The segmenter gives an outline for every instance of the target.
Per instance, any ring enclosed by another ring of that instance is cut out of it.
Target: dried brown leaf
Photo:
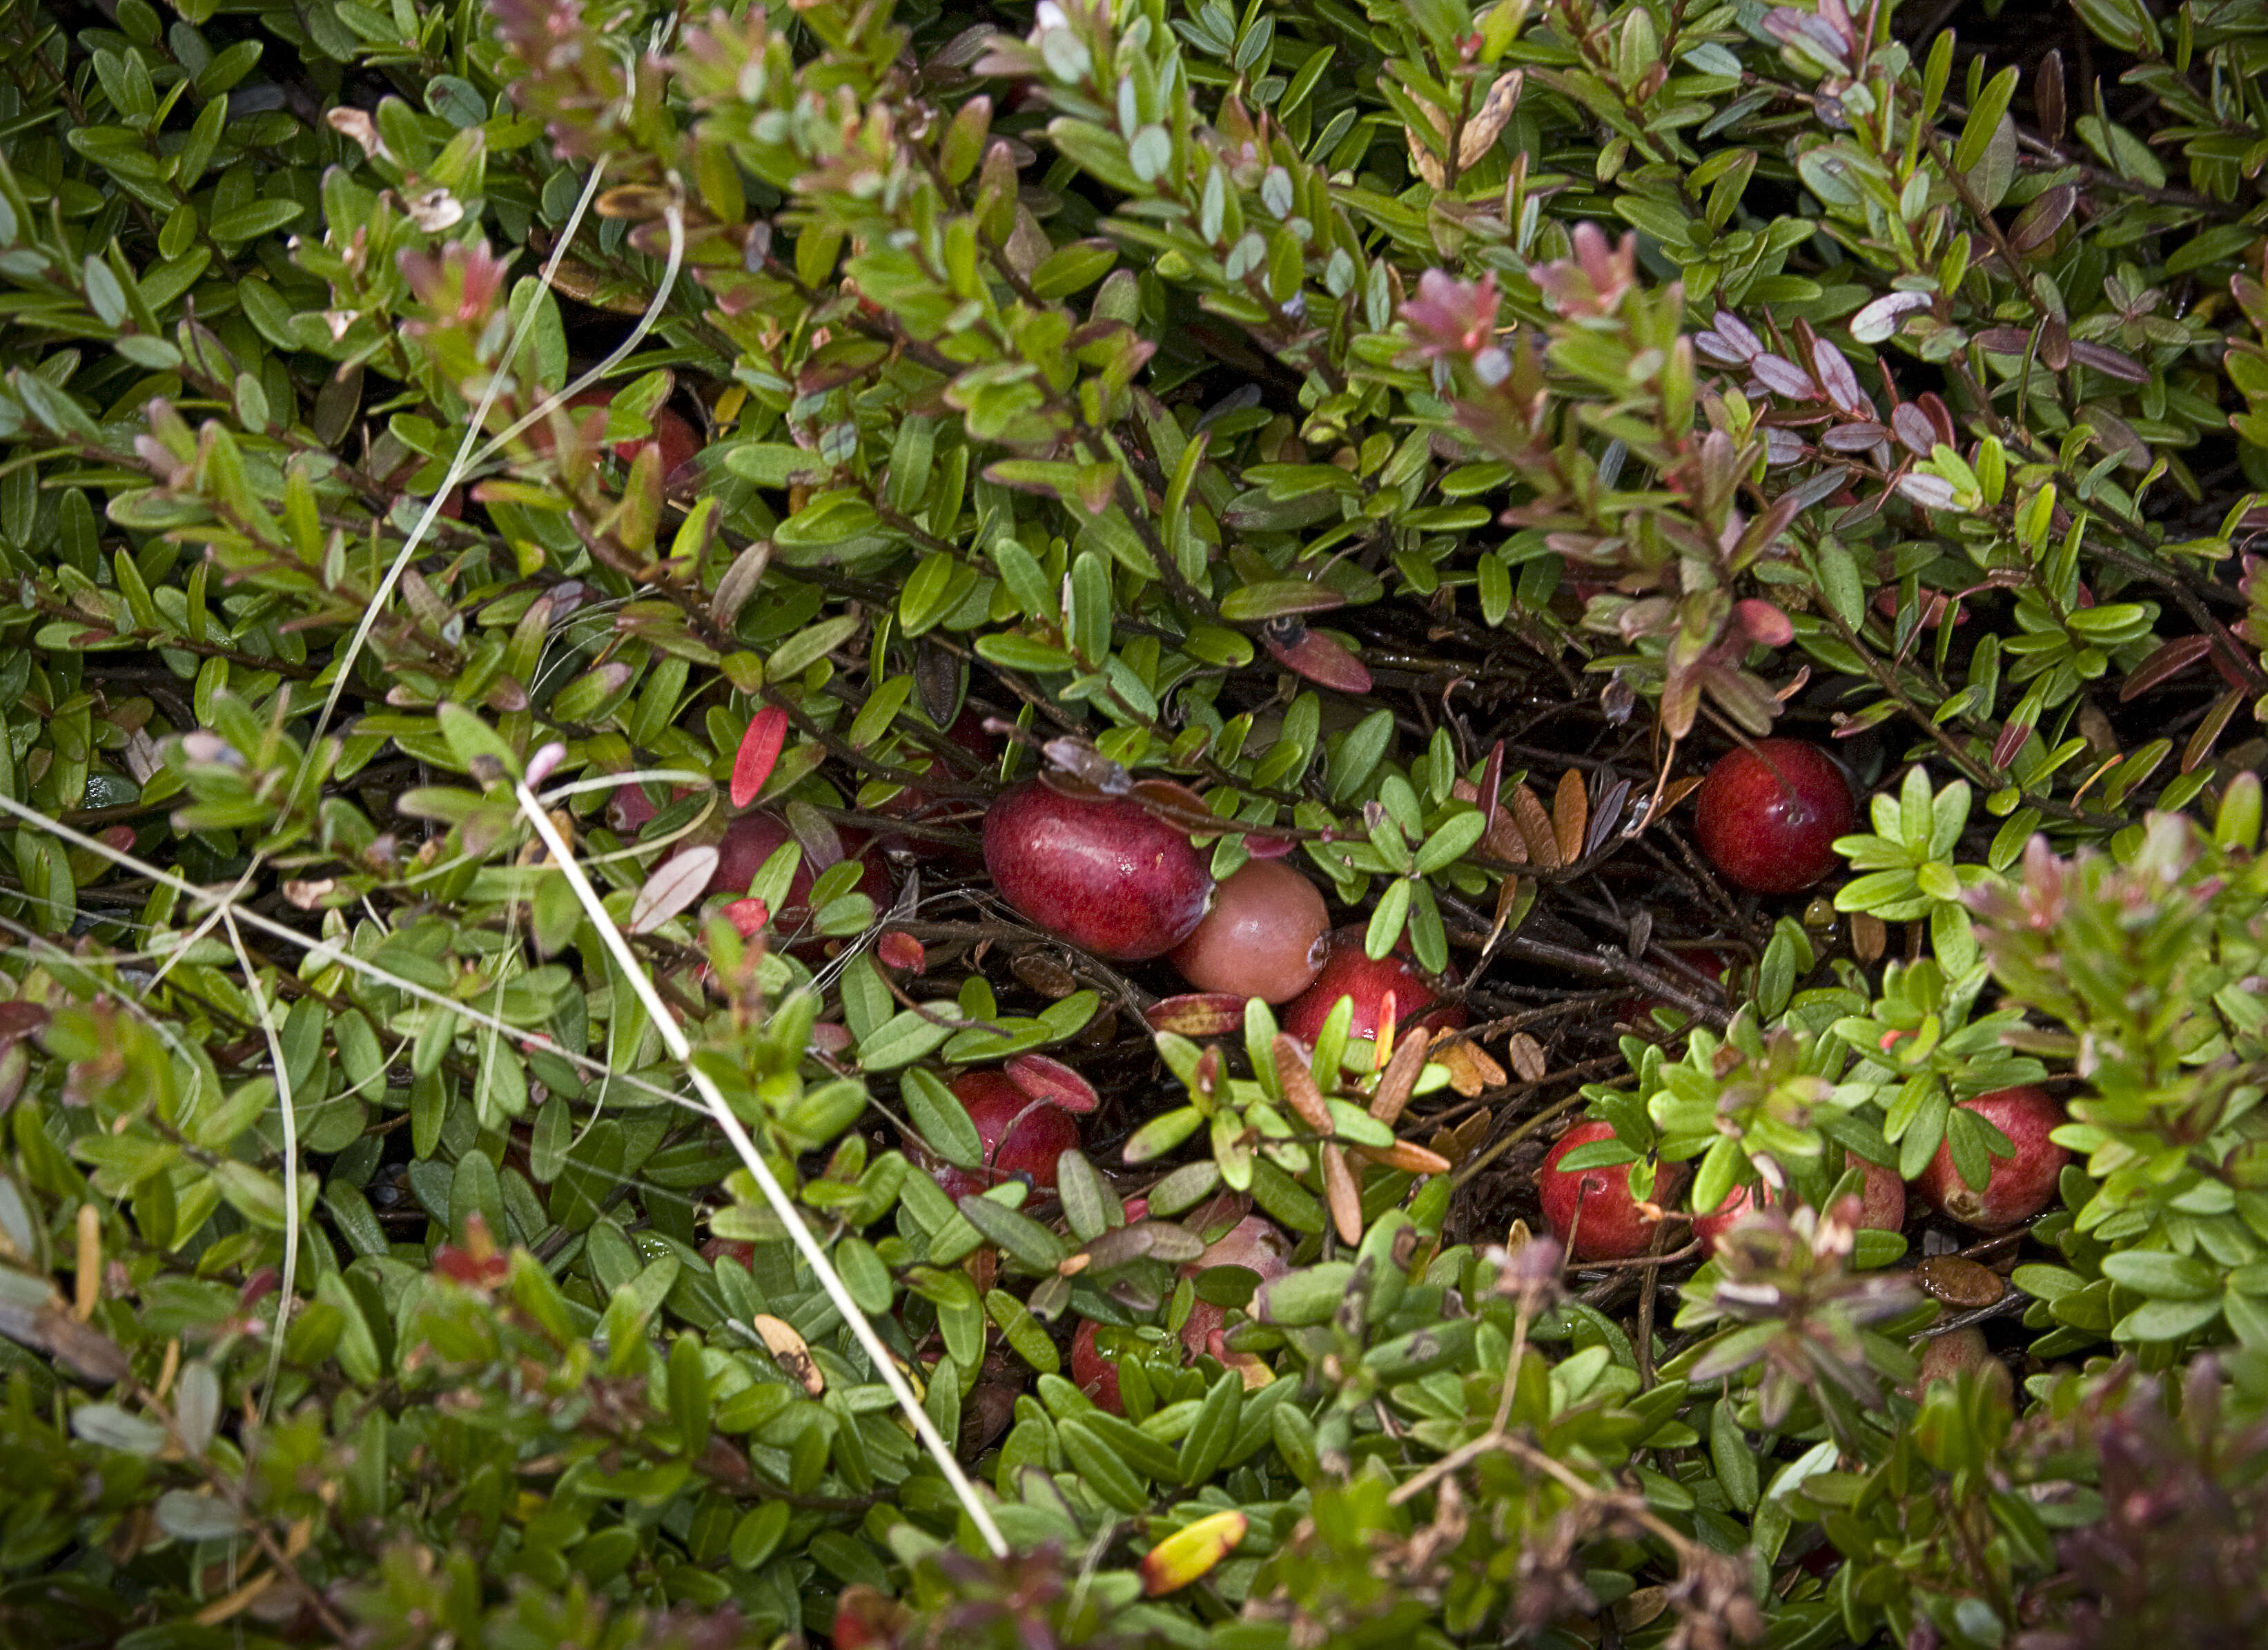
[[[1556,870],[1565,863],[1552,823],[1535,793],[1525,784],[1515,786],[1512,792],[1513,816],[1528,851],[1528,859],[1548,870]]]
[[[1513,1069],[1524,1081],[1542,1082],[1548,1070],[1548,1062],[1543,1050],[1534,1037],[1524,1032],[1517,1032],[1510,1037],[1506,1045],[1506,1053]]]
[[[1356,1178],[1341,1147],[1326,1143],[1320,1152],[1325,1198],[1341,1241],[1349,1244],[1359,1243],[1363,1234],[1359,1191]]]
[[[1278,1077],[1290,1107],[1309,1127],[1328,1137],[1335,1127],[1327,1105],[1311,1072],[1300,1045],[1289,1035],[1279,1033],[1274,1040],[1273,1050]]]
[[[1553,809],[1554,836],[1562,864],[1572,864],[1581,858],[1588,826],[1588,798],[1583,777],[1578,770],[1569,769],[1563,776],[1557,788]]]
[[[1886,925],[1881,918],[1868,912],[1857,912],[1851,917],[1851,936],[1853,953],[1861,962],[1869,965],[1880,960],[1886,949],[1887,937]]]
[[[783,1370],[803,1387],[808,1395],[815,1398],[825,1391],[825,1377],[810,1353],[804,1338],[786,1322],[770,1315],[757,1314],[752,1319],[752,1326]]]
[[[1915,1270],[1915,1280],[1926,1293],[1945,1303],[1966,1308],[1979,1308],[1995,1304],[2004,1293],[2001,1278],[1989,1268],[1977,1262],[1956,1255],[1940,1255],[1925,1258]]]
[[[1448,1042],[1432,1054],[1432,1059],[1447,1071],[1452,1089],[1464,1098],[1475,1098],[1490,1087],[1502,1085],[1506,1078],[1502,1068],[1476,1045],[1468,1041]]]
[[[1498,77],[1491,85],[1479,109],[1469,122],[1459,137],[1458,158],[1461,171],[1476,166],[1495,144],[1518,106],[1524,77],[1523,70],[1513,69]]]
[[[1409,1037],[1399,1042],[1381,1077],[1369,1105],[1370,1116],[1391,1128],[1406,1106],[1427,1061],[1426,1042],[1422,1037]]]
[[[1409,1141],[1397,1140],[1392,1148],[1358,1146],[1353,1149],[1370,1162],[1392,1169],[1420,1175],[1437,1175],[1449,1172],[1454,1166],[1451,1160],[1439,1153]]]

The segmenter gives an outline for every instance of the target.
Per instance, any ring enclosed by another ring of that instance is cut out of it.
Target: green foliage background
[[[2065,1646],[2257,1641],[2268,1366],[2260,761],[2268,588],[2245,556],[2268,477],[2260,3],[2074,0],[2069,10],[1608,0],[805,4],[683,13],[639,4],[0,0],[0,1640],[29,1646],[911,1644]],[[1386,953],[1465,970],[1474,1031],[1396,1069],[1334,1022],[1307,1058],[1264,1008],[1159,1007],[1144,981],[1022,929],[967,870],[976,809],[1042,762],[1201,791],[1217,874],[1287,845]],[[1982,1318],[1942,1314],[1897,1235],[1851,1232],[1837,1204],[1864,1159],[1917,1173],[1945,1142],[1972,1182],[2007,1145],[1955,1102],[2043,1079],[2070,1105],[2063,1192]],[[1877,790],[1844,877],[1808,908],[1742,902],[1683,847],[1679,779],[1774,718],[1837,734]],[[1640,1193],[1683,1162],[1685,1210],[1766,1180],[1786,1194],[1661,1299],[1635,1275],[1568,1276],[1521,1227],[1540,1131],[1587,1101]],[[536,789],[697,1052],[1016,1551],[994,1557],[525,814]],[[1089,1074],[1106,1107],[1054,1200],[946,1197],[923,1165],[982,1151],[946,1077],[1042,1050]],[[656,868],[753,799],[794,829],[754,884],[780,923],[755,944]],[[1227,1191],[1294,1234],[1291,1276],[1191,1275]],[[882,823],[946,854],[879,912],[843,836]],[[1911,1337],[1983,1322],[2016,1365],[1914,1392]],[[1123,1418],[1063,1378],[1082,1319],[1118,1359]],[[971,703],[1024,733],[983,762],[944,733]],[[1227,1339],[1188,1359],[1176,1333],[1199,1303],[1226,1311]],[[740,756],[760,718],[784,744],[747,798]],[[647,438],[675,419],[702,445],[671,474]],[[1740,957],[1723,987],[1681,960],[1705,943]],[[604,422],[557,405],[596,368]]]

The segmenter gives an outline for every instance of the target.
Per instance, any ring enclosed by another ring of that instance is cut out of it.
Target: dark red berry
[[[1283,1276],[1288,1271],[1291,1245],[1280,1230],[1261,1216],[1248,1215],[1208,1248],[1199,1259],[1181,1268],[1182,1276],[1192,1278],[1211,1268],[1235,1266],[1252,1271],[1262,1284]],[[1181,1333],[1182,1342],[1192,1357],[1212,1351],[1211,1339],[1224,1330],[1227,1308],[1199,1299],[1194,1302]]]
[[[1701,848],[1727,879],[1743,888],[1764,894],[1788,894],[1810,887],[1836,866],[1833,842],[1854,830],[1858,816],[1849,782],[1835,762],[1815,746],[1793,740],[1769,739],[1725,755],[1712,768],[1697,792],[1696,829]]]
[[[775,816],[759,812],[733,820],[718,846],[718,860],[705,892],[743,895],[769,858],[792,837],[787,824]],[[819,873],[806,851],[792,877],[784,905],[773,917],[777,931],[793,931],[809,920],[808,896]],[[845,851],[859,859],[861,869],[857,891],[868,895],[879,911],[888,908],[894,895],[889,874],[875,855],[861,855],[864,842],[851,837],[843,841]]]
[[[1936,1381],[1955,1382],[1964,1374],[1972,1374],[1998,1389],[2003,1398],[2010,1397],[2014,1381],[2007,1366],[1993,1354],[1982,1330],[1973,1326],[1943,1333],[1926,1341],[1919,1351],[1919,1372],[1911,1391],[1918,1398]]]
[[[2014,1157],[1992,1156],[1987,1183],[1981,1190],[1965,1183],[1954,1162],[1949,1143],[1943,1144],[1913,1185],[1915,1191],[1933,1207],[1948,1217],[1981,1230],[2000,1230],[2021,1223],[2046,1208],[2056,1194],[2070,1153],[2050,1136],[2068,1120],[2061,1104],[2036,1087],[2021,1086],[1986,1093],[1962,1104],[1996,1127],[2014,1146]]]
[[[1093,1319],[1082,1319],[1074,1336],[1071,1352],[1070,1377],[1073,1384],[1099,1407],[1116,1416],[1124,1414],[1116,1364],[1100,1351],[1097,1343],[1098,1324]]]
[[[1364,927],[1350,924],[1329,936],[1329,951],[1312,985],[1287,1005],[1281,1017],[1282,1030],[1312,1045],[1340,997],[1350,997],[1354,1005],[1348,1035],[1354,1039],[1374,1039],[1384,998],[1390,991],[1395,998],[1395,1021],[1397,1028],[1416,1020],[1424,1028],[1454,1028],[1466,1022],[1462,1006],[1444,1002],[1445,991],[1454,978],[1429,976],[1399,950],[1377,961],[1366,957]]]
[[[657,409],[652,416],[652,435],[615,443],[613,451],[623,464],[634,463],[643,449],[650,446],[659,449],[660,475],[665,483],[699,453],[703,445],[693,425],[679,413],[666,406]],[[609,408],[615,392],[594,386],[569,399],[563,405],[578,426],[595,410]],[[539,452],[549,453],[553,448],[552,434],[548,419],[540,420],[525,432],[529,443]],[[603,432],[602,418],[597,427]]]
[[[1855,1157],[1851,1160],[1863,1170],[1865,1178],[1860,1195],[1859,1228],[1896,1232],[1904,1226],[1906,1188],[1894,1170]],[[1746,1185],[1736,1186],[1713,1212],[1697,1215],[1693,1223],[1694,1236],[1700,1241],[1704,1256],[1714,1255],[1721,1234],[1750,1211],[1753,1202],[1753,1189]],[[1768,1197],[1764,1201],[1768,1205],[1777,1200]]]
[[[1565,1242],[1572,1239],[1570,1258],[1580,1262],[1616,1261],[1644,1256],[1650,1249],[1660,1219],[1643,1210],[1630,1192],[1627,1163],[1563,1172],[1555,1166],[1580,1145],[1613,1138],[1616,1131],[1603,1120],[1588,1120],[1570,1128],[1549,1153],[1536,1177],[1543,1216],[1555,1236]],[[1655,1176],[1654,1202],[1667,1200],[1684,1176],[1683,1164],[1660,1164]]]
[[[1005,792],[988,809],[983,829],[984,863],[998,892],[1018,911],[1059,938],[1115,961],[1140,961],[1161,955],[1188,937],[1204,917],[1213,888],[1211,875],[1186,836],[1129,799],[1072,798],[1033,780]]]
[[[965,1073],[950,1086],[973,1122],[983,1149],[984,1168],[972,1170],[940,1163],[934,1172],[938,1182],[951,1197],[980,1194],[992,1186],[1021,1175],[1037,1190],[1053,1190],[1057,1184],[1057,1165],[1062,1153],[1079,1145],[1079,1124],[1073,1115],[1048,1101],[1033,1097],[1001,1072],[987,1071]]]
[[[1306,876],[1280,860],[1251,860],[1219,886],[1212,906],[1192,934],[1171,953],[1174,965],[1197,990],[1281,1003],[1299,995],[1314,982],[1328,953],[1329,914],[1322,895]]]

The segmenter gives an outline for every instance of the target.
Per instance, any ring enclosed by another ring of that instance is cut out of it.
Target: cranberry
[[[2010,1396],[2014,1381],[2007,1366],[1992,1353],[1982,1330],[1973,1326],[1938,1335],[1925,1344],[1918,1356],[1919,1372],[1911,1391],[1918,1398],[1937,1381],[1955,1381],[1962,1374],[1970,1374],[1999,1389],[2003,1398]]]
[[[1860,1193],[1859,1228],[1896,1232],[1904,1227],[1905,1187],[1894,1170],[1867,1160],[1852,1158],[1866,1175]],[[1699,1240],[1705,1256],[1714,1254],[1722,1234],[1749,1212],[1753,1202],[1753,1188],[1738,1184],[1714,1212],[1697,1215],[1693,1223],[1694,1235]],[[1766,1204],[1777,1200],[1767,1197]]]
[[[974,703],[967,703],[943,734],[945,740],[988,764],[998,762],[1001,741],[984,728],[985,713]],[[875,812],[892,818],[908,818],[923,813],[937,801],[924,787],[909,784],[876,807]],[[927,751],[917,750],[902,759],[899,765],[911,770],[956,777],[959,770]]]
[[[1995,1126],[2014,1146],[2014,1157],[1992,1157],[1987,1183],[1981,1191],[1965,1183],[1953,1160],[1949,1143],[1944,1143],[1912,1185],[1924,1200],[1948,1217],[1981,1230],[1994,1231],[2017,1225],[2046,1208],[2056,1194],[2069,1153],[2050,1136],[2067,1120],[2063,1106],[2037,1087],[2020,1086],[1986,1093],[1962,1104]]]
[[[1756,893],[1788,894],[1808,888],[1835,867],[1834,841],[1853,831],[1858,818],[1851,788],[1841,769],[1818,747],[1793,740],[1769,739],[1729,753],[1717,762],[1697,791],[1697,834],[1704,852],[1732,882]]]
[[[650,446],[659,449],[660,475],[665,484],[697,455],[703,446],[693,425],[681,415],[665,405],[652,414],[652,435],[614,444],[614,453],[623,464],[634,463],[643,449]],[[563,407],[571,414],[587,416],[589,409],[609,408],[615,394],[611,390],[593,386],[568,399]],[[554,444],[548,419],[538,421],[524,433],[536,451],[549,454]]]
[[[1651,1246],[1659,1220],[1646,1214],[1630,1194],[1627,1164],[1560,1172],[1555,1165],[1579,1146],[1614,1138],[1613,1126],[1601,1119],[1580,1122],[1566,1131],[1551,1149],[1536,1176],[1543,1216],[1553,1233],[1564,1241],[1573,1233],[1571,1258],[1577,1261],[1616,1261],[1644,1256]],[[1655,1179],[1656,1199],[1665,1199],[1684,1177],[1683,1164],[1660,1164]]]
[[[745,1268],[752,1266],[755,1249],[752,1241],[712,1237],[703,1244],[699,1252],[703,1259],[713,1264],[728,1257]]]
[[[1214,888],[1211,877],[1186,836],[1127,799],[1085,799],[1064,795],[1035,780],[1006,792],[988,809],[983,828],[984,860],[997,888],[1011,905],[1048,932],[1107,958],[1128,962],[1160,956],[1189,936],[1203,918]]]
[[[1314,982],[1328,952],[1329,916],[1322,896],[1311,880],[1281,860],[1251,860],[1219,886],[1213,905],[1193,933],[1172,953],[1172,961],[1188,981],[1200,991],[1258,998],[1275,1005],[1296,997]]]
[[[718,847],[719,860],[705,892],[744,895],[767,860],[792,837],[785,822],[768,814],[750,814],[732,821]],[[783,909],[776,914],[777,924],[783,930],[795,928],[809,919],[808,896],[818,874],[806,855],[792,876]],[[857,888],[874,901],[878,911],[888,908],[894,895],[887,870],[873,858],[861,858],[861,875]],[[857,842],[845,842],[846,851],[864,845]]]
[[[1241,1266],[1254,1272],[1262,1284],[1283,1276],[1289,1271],[1289,1244],[1277,1227],[1262,1217],[1248,1215],[1207,1249],[1198,1260],[1181,1268],[1182,1276],[1192,1278],[1211,1268]],[[1192,1357],[1214,1350],[1211,1340],[1225,1329],[1226,1308],[1198,1299],[1181,1330],[1181,1340]]]
[[[1462,1006],[1441,1003],[1445,986],[1454,983],[1453,976],[1437,979],[1422,972],[1410,959],[1398,950],[1376,961],[1366,957],[1364,927],[1351,924],[1330,934],[1329,953],[1312,985],[1287,1006],[1280,1019],[1284,1031],[1312,1045],[1340,997],[1350,997],[1354,1005],[1348,1035],[1358,1040],[1375,1038],[1383,997],[1390,991],[1395,998],[1395,1025],[1408,1025],[1415,1017],[1422,1028],[1454,1028],[1466,1022]]]
[[[1036,1189],[1051,1191],[1057,1185],[1057,1162],[1062,1153],[1079,1145],[1079,1126],[1072,1114],[1046,1101],[1034,1098],[1001,1072],[987,1071],[965,1073],[950,1086],[971,1117],[983,1146],[985,1168],[971,1170],[940,1164],[934,1171],[939,1184],[953,1197],[980,1194],[992,1185],[1022,1175]]]
[[[1099,1407],[1116,1416],[1124,1414],[1116,1361],[1105,1356],[1097,1346],[1098,1324],[1093,1319],[1081,1319],[1071,1348],[1070,1377],[1073,1384]]]

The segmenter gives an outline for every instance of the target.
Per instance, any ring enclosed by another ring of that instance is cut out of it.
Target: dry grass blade
[[[1319,1087],[1313,1076],[1300,1046],[1287,1035],[1278,1033],[1272,1044],[1278,1077],[1287,1102],[1300,1119],[1319,1133],[1329,1137],[1334,1131],[1334,1122]]]
[[[287,1061],[273,1021],[275,1017],[254,962],[243,941],[232,911],[224,906],[222,918],[245,976],[246,986],[270,1056],[284,1156],[284,1250],[275,1323],[271,1334],[268,1365],[261,1398],[261,1415],[266,1417],[278,1380],[294,1299],[300,1241],[299,1211],[299,1165],[296,1111]]]
[[[808,1226],[713,1079],[694,1061],[692,1045],[578,864],[571,846],[560,835],[526,783],[518,781],[513,787],[523,814],[548,847],[671,1054],[695,1086],[713,1120],[755,1181],[796,1246],[937,1464],[993,1555],[1006,1557],[1007,1543],[942,1435]]]
[[[1587,836],[1588,818],[1588,798],[1582,774],[1572,768],[1565,772],[1556,790],[1552,817],[1555,842],[1563,865],[1575,863],[1582,858]]]
[[[690,1047],[600,902],[567,843],[524,784],[514,786],[520,807],[550,851],[659,1032],[703,1098],[697,1109],[714,1120],[756,1180],[826,1291],[939,1464],[987,1547],[998,1557],[1007,1553],[1005,1538],[899,1369],[740,1123],[710,1079],[690,1062]],[[304,934],[198,886],[32,810],[0,791],[0,810],[201,903],[216,906],[216,918],[253,926],[321,959],[382,982],[412,998],[447,1008],[460,1020],[517,1038],[519,1029],[472,1005],[417,985],[353,954]],[[674,1105],[692,1106],[684,1097],[563,1047],[553,1051],[576,1065]]]

